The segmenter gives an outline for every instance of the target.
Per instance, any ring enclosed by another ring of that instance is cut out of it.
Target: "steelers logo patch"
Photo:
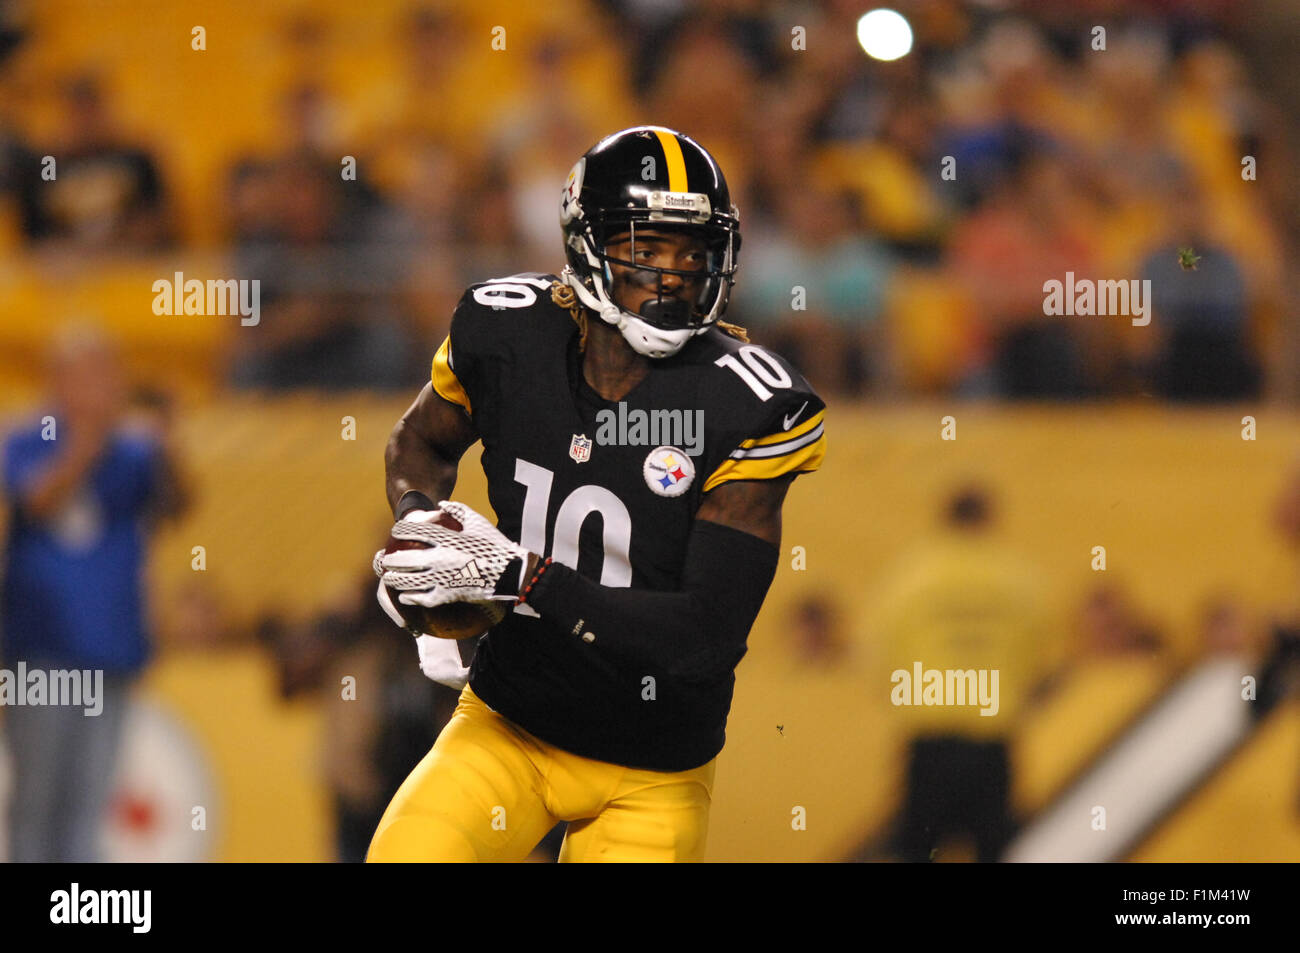
[[[662,446],[650,452],[643,465],[643,474],[650,489],[659,496],[675,497],[684,493],[692,483],[695,473],[694,464],[685,452],[674,447]]]

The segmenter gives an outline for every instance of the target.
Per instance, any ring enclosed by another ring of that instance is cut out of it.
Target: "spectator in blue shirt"
[[[6,706],[5,727],[15,766],[10,841],[13,861],[95,861],[100,823],[110,791],[131,685],[148,660],[149,648],[143,593],[147,535],[154,516],[179,514],[184,497],[165,441],[166,427],[127,426],[120,368],[112,343],[93,329],[77,328],[58,338],[50,361],[50,405],[38,422],[9,434],[3,445],[3,485],[11,516],[5,551],[6,570],[0,601],[0,657],[11,672],[23,661],[27,670],[103,672],[100,713],[67,704]]]

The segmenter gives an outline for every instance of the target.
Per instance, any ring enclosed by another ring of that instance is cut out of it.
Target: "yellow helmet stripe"
[[[660,143],[664,153],[668,169],[669,181],[669,191],[678,192],[689,192],[687,174],[682,149],[673,131],[658,127],[652,127]]]

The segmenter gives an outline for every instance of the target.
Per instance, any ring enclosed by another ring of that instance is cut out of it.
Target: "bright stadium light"
[[[868,56],[881,61],[892,61],[903,57],[911,50],[913,38],[912,30],[907,20],[895,10],[882,8],[870,11],[862,16],[857,22],[857,36],[859,43]]]

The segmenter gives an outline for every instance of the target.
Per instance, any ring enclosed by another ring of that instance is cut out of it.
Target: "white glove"
[[[381,578],[377,592],[377,599],[386,615],[401,628],[409,630],[409,625],[392,601],[391,596]]]
[[[458,647],[458,642],[426,635],[421,635],[416,638],[421,670],[428,678],[446,686],[458,690],[463,689],[468,682],[469,668],[463,666]]]
[[[399,601],[408,605],[432,607],[458,601],[515,600],[521,586],[529,555],[528,550],[511,541],[488,520],[464,504],[442,500],[437,507],[457,520],[462,526],[460,533],[429,521],[432,511],[414,511],[395,524],[391,533],[395,539],[420,541],[429,544],[429,548],[375,554],[374,568],[381,576],[381,591],[385,585],[400,592]]]
[[[397,626],[418,635],[403,616],[395,604],[383,580],[384,571],[381,564],[386,552],[382,549],[376,552],[372,561],[372,569],[380,579],[377,590],[377,600],[385,613]],[[411,536],[409,528],[403,524],[408,522],[419,523],[427,522],[434,514],[434,510],[412,510],[405,515],[404,519],[398,521],[390,532],[396,538],[408,539],[417,538]],[[396,536],[400,532],[402,536]]]

